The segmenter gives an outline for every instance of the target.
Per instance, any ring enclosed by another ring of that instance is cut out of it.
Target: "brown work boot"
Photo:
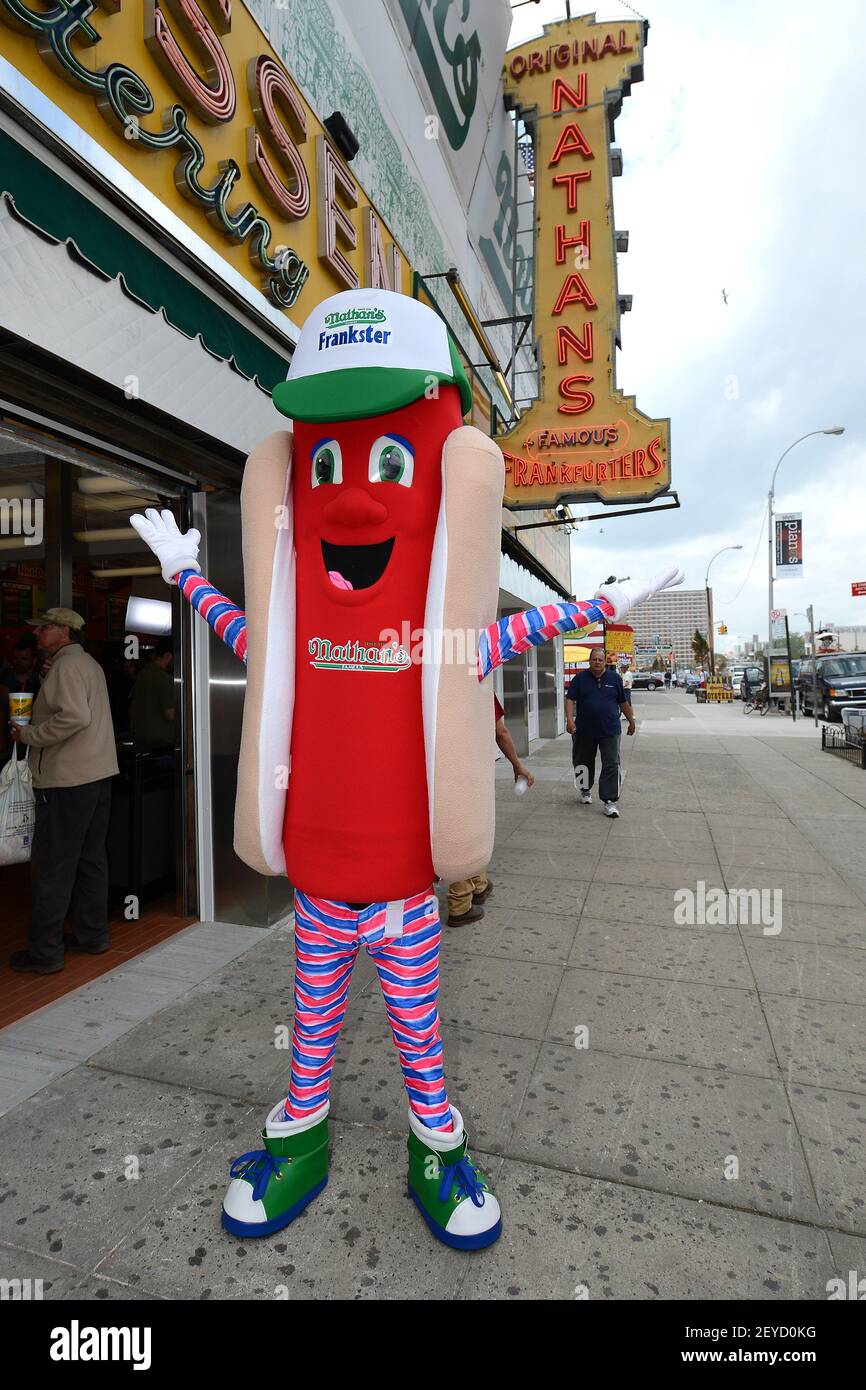
[[[447,925],[450,927],[458,927],[476,922],[480,920],[484,917],[484,909],[473,904],[467,912],[458,915],[450,914],[447,919]]]
[[[472,900],[473,906],[480,906],[489,898],[493,891],[494,887],[493,881],[488,878],[486,888],[477,893],[473,893]]]

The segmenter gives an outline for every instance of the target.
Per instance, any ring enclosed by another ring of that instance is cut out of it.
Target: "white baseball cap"
[[[435,310],[409,296],[382,289],[356,289],[334,295],[317,304],[304,323],[292,360],[287,380],[275,386],[272,399],[279,410],[290,418],[306,421],[348,420],[388,413],[423,397],[433,380],[458,386],[464,415],[471,407],[472,391],[446,323]]]

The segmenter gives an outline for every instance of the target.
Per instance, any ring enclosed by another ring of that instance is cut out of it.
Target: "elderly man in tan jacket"
[[[28,747],[36,801],[36,816],[31,858],[32,910],[27,949],[12,954],[10,964],[15,970],[46,974],[62,970],[66,947],[98,955],[108,948],[108,871],[106,841],[111,805],[111,780],[118,772],[115,741],[105,678],[100,665],[81,648],[77,636],[84,624],[80,615],[67,608],[49,608],[41,617],[29,620],[36,629],[40,653],[50,658],[50,667],[34,703],[30,725],[11,725],[11,739]],[[64,941],[63,927],[68,913],[74,935]]]

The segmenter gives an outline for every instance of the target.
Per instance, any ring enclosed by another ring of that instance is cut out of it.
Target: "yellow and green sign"
[[[405,257],[246,8],[223,0],[155,0],[124,6],[117,0],[59,0],[46,10],[19,0],[0,0],[3,56],[70,119],[133,174],[145,188],[278,306],[302,316],[316,303],[340,289],[364,285],[409,291],[410,273]]]
[[[646,27],[641,22],[597,24],[590,17],[547,26],[542,37],[508,53],[506,61],[506,93],[534,131],[536,219],[535,268],[535,330],[541,353],[541,395],[510,434],[500,440],[506,460],[506,506],[539,508],[570,500],[648,501],[670,488],[669,421],[649,419],[615,384],[615,354],[621,308],[618,296],[610,139],[613,119],[632,82],[641,79]]]

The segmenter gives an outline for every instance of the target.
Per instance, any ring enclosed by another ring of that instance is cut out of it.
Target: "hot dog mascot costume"
[[[465,879],[481,871],[492,854],[494,830],[493,699],[483,677],[499,663],[560,632],[621,614],[643,595],[680,578],[673,569],[646,586],[615,586],[580,604],[556,604],[496,622],[504,465],[495,441],[461,422],[471,403],[471,389],[445,324],[433,310],[409,297],[375,288],[339,293],[316,306],[302,328],[287,380],[276,387],[272,399],[293,425],[264,439],[247,460],[241,494],[246,613],[211,587],[198,570],[198,531],[180,534],[169,511],[130,519],[162,564],[162,570],[247,665],[247,679],[235,817],[235,852],[262,874],[286,874],[295,888],[295,1010],[288,1094],[271,1109],[261,1133],[263,1146],[234,1159],[222,1214],[223,1227],[238,1237],[266,1236],[288,1225],[327,1183],[329,1083],[353,965],[362,944],[376,966],[409,1100],[408,1190],[434,1237],[457,1249],[480,1249],[501,1234],[500,1204],[470,1153],[462,1114],[447,1094],[438,1008],[440,927],[433,881]],[[453,635],[471,635],[472,651],[454,658]]]

